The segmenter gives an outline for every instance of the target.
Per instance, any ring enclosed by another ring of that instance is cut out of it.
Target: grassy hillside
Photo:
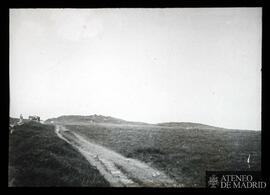
[[[168,122],[166,123],[160,123],[156,124],[159,126],[168,127],[178,128],[187,129],[198,129],[203,130],[201,129],[214,130],[221,130],[225,128],[222,128],[206,125],[198,123],[184,122]]]
[[[261,151],[260,147],[261,139],[261,135],[259,131],[223,130],[209,130],[172,128],[157,126],[146,126],[110,125],[95,124],[91,125],[66,125],[69,129],[86,136],[93,142],[103,145],[116,151],[128,157],[139,159],[165,172],[173,178],[189,187],[205,187],[205,171],[215,170],[228,171],[260,170],[261,162]],[[251,162],[249,167],[246,161],[249,154],[251,155]]]
[[[186,187],[205,187],[205,171],[217,170],[224,171],[259,171],[261,168],[261,135],[260,131],[251,131],[231,130],[193,123],[165,123],[154,125],[126,121],[110,117],[106,117],[99,115],[93,115],[89,116],[64,116],[47,120],[47,124],[42,124],[28,121],[24,125],[16,127],[14,133],[10,136],[9,167],[9,186],[109,186],[96,169],[90,166],[88,162],[73,148],[62,140],[58,138],[54,132],[54,128],[50,123],[51,121],[65,125],[69,129],[87,137],[92,142],[102,145],[118,152],[127,157],[138,159],[154,167],[163,171],[171,177]],[[251,155],[249,166],[246,161],[249,154]],[[93,123],[88,121],[93,119]],[[12,123],[17,120],[11,120]]]
[[[135,122],[127,121],[120,119],[108,116],[98,115],[80,116],[82,115],[66,115],[55,118],[52,118],[45,121],[46,123],[50,123],[53,121],[54,123],[69,124],[76,124],[87,125],[92,123],[96,123],[113,124],[141,124],[139,125],[146,124],[146,123],[139,122]]]
[[[35,122],[27,122],[23,125],[17,126],[9,138],[9,186],[109,186],[108,182],[104,180],[104,179],[95,168],[91,167],[85,158],[71,146],[57,137],[54,131],[54,127],[51,125],[46,125]],[[15,119],[10,119],[11,122],[18,121]]]

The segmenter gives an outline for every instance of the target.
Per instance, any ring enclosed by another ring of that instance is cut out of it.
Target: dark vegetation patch
[[[71,146],[64,141],[57,137],[54,131],[54,126],[41,124],[36,122],[28,122],[23,125],[14,127],[14,131],[9,137],[9,186],[109,186],[108,182],[106,181],[94,167],[91,167],[87,160],[77,151]]]
[[[163,153],[161,150],[154,148],[140,148],[133,151],[133,152],[128,154],[128,155],[126,156],[131,157],[142,154],[145,155],[145,154],[160,155],[164,155],[164,151]]]

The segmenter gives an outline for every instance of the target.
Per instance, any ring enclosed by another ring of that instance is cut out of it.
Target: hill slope
[[[53,123],[70,124],[82,124],[86,125],[87,124],[96,123],[121,124],[148,124],[146,123],[138,122],[134,122],[123,120],[121,119],[108,116],[98,115],[91,115],[87,116],[75,115],[65,115],[55,118],[48,119],[44,122],[48,123],[55,122]]]
[[[126,157],[136,159],[148,164],[158,170],[162,171],[171,178],[175,180],[186,187],[205,187],[205,171],[261,171],[261,131],[227,130],[197,129],[176,128],[163,126],[148,126],[142,125],[135,126],[123,125],[119,126],[111,125],[93,124],[95,125],[64,125],[67,129],[87,138],[91,142],[105,147],[117,152]],[[250,154],[250,164],[247,163],[247,159]]]
[[[93,123],[113,124],[132,125],[150,125],[158,127],[163,127],[167,128],[167,127],[171,128],[175,128],[180,129],[178,128],[185,129],[198,129],[203,130],[201,129],[216,130],[224,130],[225,128],[216,127],[208,125],[198,123],[186,122],[168,122],[153,124],[146,123],[142,122],[138,122],[128,121],[121,119],[109,116],[98,115],[93,115],[86,116],[78,115],[65,115],[55,118],[51,118],[46,120],[45,123],[51,123],[69,125],[89,125]]]
[[[165,123],[158,123],[157,125],[159,126],[170,127],[186,129],[210,129],[208,130],[213,129],[211,130],[218,129],[223,129],[225,128],[221,128],[208,125],[198,123],[186,122],[167,122]]]
[[[87,160],[71,146],[57,137],[54,131],[54,126],[50,125],[46,125],[31,121],[20,126],[16,126],[13,133],[9,137],[9,186],[109,186],[108,182],[104,179],[96,169],[90,166]],[[12,119],[11,121],[16,121],[16,119]]]

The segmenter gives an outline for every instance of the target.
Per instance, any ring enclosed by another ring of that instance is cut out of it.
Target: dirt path
[[[70,144],[74,147],[88,160],[91,165],[96,167],[108,182],[114,187],[173,187],[177,187],[176,182],[171,179],[166,175],[162,172],[155,169],[144,163],[137,160],[125,157],[118,153],[99,145],[91,143],[91,142],[82,136],[65,128],[64,126],[56,125],[55,131],[58,136],[65,141]]]

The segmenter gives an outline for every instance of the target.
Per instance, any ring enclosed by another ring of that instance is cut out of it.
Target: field
[[[106,187],[110,185],[108,183],[94,167],[90,166],[87,160],[71,146],[56,136],[53,125],[47,125],[25,120],[25,124],[14,128],[14,132],[9,137],[9,162],[8,185],[11,186],[101,186]],[[10,119],[11,124],[15,123],[19,119]]]
[[[107,123],[104,121],[102,116],[91,116],[93,121],[89,124],[89,118],[78,121],[72,117],[68,120],[63,116],[59,122],[55,119],[47,121],[43,124],[36,122],[25,120],[25,124],[15,127],[13,132],[9,137],[9,186],[95,186],[108,187],[110,185],[95,167],[91,166],[84,156],[75,149],[69,144],[57,137],[55,130],[55,126],[50,123],[63,125],[68,129],[87,138],[92,143],[104,146],[121,154],[126,157],[137,159],[148,164],[149,166],[162,171],[174,180],[186,187],[205,187],[205,171],[260,171],[261,167],[261,135],[260,131],[252,131],[230,130],[203,125],[184,123],[182,127],[179,123],[172,123],[155,125],[140,123],[132,123],[119,120],[115,124],[113,118],[105,118]],[[19,119],[11,119],[9,123],[13,124]],[[250,165],[246,162],[250,153]],[[100,121],[95,123],[94,119],[98,119]]]
[[[248,170],[259,171],[261,168],[261,136],[260,131],[223,130],[203,129],[184,129],[175,127],[171,127],[152,125],[136,125],[114,124],[101,124],[96,123],[88,125],[83,125],[65,124],[68,129],[85,136],[92,142],[99,144],[118,152],[127,157],[138,159],[160,170],[162,170],[172,178],[181,183],[186,187],[205,187],[205,171],[241,171]],[[249,153],[251,156],[250,168],[246,163]]]

